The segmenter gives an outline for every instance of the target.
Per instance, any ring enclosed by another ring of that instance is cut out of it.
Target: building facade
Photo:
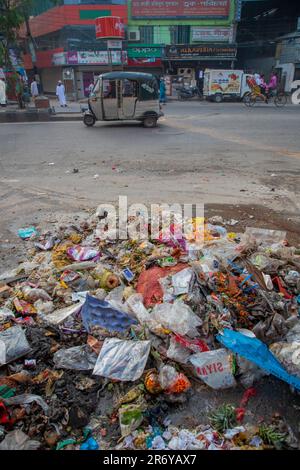
[[[235,42],[238,5],[242,2],[238,0],[212,0],[192,1],[188,2],[184,0],[128,0],[128,52],[130,59],[136,59],[136,66],[142,66],[142,60],[139,65],[137,60],[143,56],[144,62],[148,59],[148,67],[156,71],[158,67],[162,72],[172,76],[183,76],[192,83],[196,83],[206,67],[215,68],[233,68],[236,57],[236,46]]]
[[[298,29],[293,33],[284,36],[278,40],[276,52],[276,69],[280,71],[281,79],[283,88],[287,92],[291,92],[292,88],[292,83],[296,80],[300,80],[300,17],[298,20]]]
[[[149,71],[159,76],[165,74],[172,77],[182,77],[190,83],[196,84],[203,74],[205,68],[234,68],[237,50],[235,38],[241,0],[113,0],[94,0],[93,5],[87,0],[61,0],[61,4],[54,7],[50,0],[36,0],[33,4],[32,16],[29,22],[31,35],[35,46],[29,50],[27,40],[27,52],[24,57],[26,70],[29,74],[37,74],[40,78],[44,93],[54,93],[57,80],[63,79],[70,98],[78,99],[88,95],[88,88],[95,75],[110,70],[111,67],[129,70]],[[101,16],[119,16],[125,25],[125,39],[109,52],[107,48],[107,41],[97,40],[95,33],[95,19]],[[25,39],[27,32],[25,26],[21,32]]]
[[[35,47],[34,55],[29,49],[24,56],[25,67],[29,76],[36,74],[40,77],[43,92],[47,94],[55,93],[56,85],[58,80],[63,80],[69,97],[76,100],[88,96],[88,87],[97,74],[109,71],[112,65],[116,68],[123,68],[127,63],[127,52],[124,41],[117,49],[108,50],[106,41],[96,39],[95,30],[95,18],[103,16],[116,16],[121,18],[126,26],[127,20],[127,6],[124,0],[106,0],[92,5],[76,0],[64,0],[64,4],[50,8],[51,4],[48,0],[35,1],[33,13],[38,13],[30,18],[29,24]],[[21,31],[21,35],[26,38],[26,31],[25,26]]]

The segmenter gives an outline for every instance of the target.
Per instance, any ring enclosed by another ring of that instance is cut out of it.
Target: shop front
[[[128,63],[126,69],[129,71],[136,71],[152,73],[159,76],[163,74],[163,66],[162,59],[164,50],[164,46],[160,45],[152,44],[128,44]]]
[[[76,99],[81,99],[85,97],[88,97],[90,84],[93,83],[97,75],[113,70],[122,70],[128,62],[127,51],[121,50],[107,50],[105,51],[71,51],[55,54],[53,56],[53,65],[58,67],[63,66],[63,77],[66,85],[68,85],[69,94]],[[70,69],[70,80],[68,81],[68,77],[67,70]],[[74,80],[71,82],[73,74],[74,70]],[[74,90],[70,90],[72,86]]]
[[[204,70],[208,68],[221,69],[233,69],[236,58],[237,48],[235,45],[205,44],[175,45],[166,46],[164,59],[163,59],[165,74],[171,77],[174,83],[180,83],[186,85],[197,85],[202,87]]]

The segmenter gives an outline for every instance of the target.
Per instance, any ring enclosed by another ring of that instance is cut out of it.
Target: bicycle
[[[268,104],[272,101],[276,107],[284,107],[287,103],[287,96],[285,92],[281,91],[274,91],[272,90],[265,95],[261,91],[259,87],[254,87],[251,92],[245,95],[243,99],[243,103],[248,107],[253,107],[256,103],[261,102]]]

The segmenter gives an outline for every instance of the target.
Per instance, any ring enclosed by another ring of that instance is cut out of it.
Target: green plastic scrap
[[[2,385],[1,387],[0,385],[0,398],[6,399],[9,398],[13,397],[15,394],[16,390],[15,388],[11,388],[6,385]]]
[[[60,450],[67,446],[72,444],[76,444],[77,441],[74,439],[70,439],[72,438],[68,439],[67,439],[58,443],[56,449],[56,450]]]

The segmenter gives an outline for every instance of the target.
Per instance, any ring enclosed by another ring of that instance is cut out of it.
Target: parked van
[[[219,103],[226,99],[233,100],[242,100],[246,94],[250,93],[250,89],[247,83],[247,77],[252,76],[251,74],[245,74],[242,70],[206,69],[204,73],[204,77],[203,94],[205,98]]]

